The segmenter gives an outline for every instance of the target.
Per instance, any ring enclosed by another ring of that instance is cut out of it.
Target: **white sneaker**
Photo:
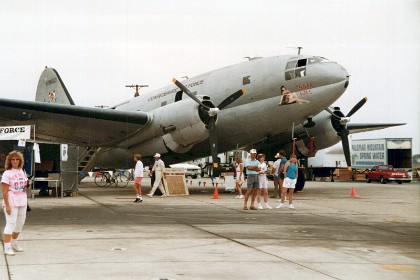
[[[279,204],[276,208],[278,209],[282,208],[283,204],[284,203],[279,203]]]
[[[14,245],[14,247],[12,244],[12,248],[14,252],[23,252],[24,250],[20,247],[18,245]]]
[[[168,195],[165,194],[161,195],[161,198],[163,198],[167,196]]]
[[[9,249],[5,249],[4,252],[5,255],[14,256],[15,254],[15,252],[11,249],[13,248],[7,248]]]
[[[148,197],[153,198],[153,195],[151,194],[147,194]]]
[[[265,205],[266,210],[267,209],[272,209],[272,208],[267,202]]]
[[[291,203],[289,206],[289,209],[295,209],[293,205]]]
[[[235,199],[239,199],[241,197],[239,195],[235,197]]]
[[[242,195],[240,195],[239,198],[240,199],[244,198],[244,196]]]
[[[257,209],[258,209],[262,210],[263,208],[261,204],[262,203],[258,203]]]

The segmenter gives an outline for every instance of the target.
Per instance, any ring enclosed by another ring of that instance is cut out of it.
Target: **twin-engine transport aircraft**
[[[47,67],[43,72],[38,84],[35,102],[0,98],[0,125],[17,125],[30,124],[36,126],[36,140],[55,143],[71,143],[86,147],[97,147],[97,152],[87,168],[98,166],[125,168],[132,167],[132,154],[141,153],[144,161],[149,162],[155,153],[160,153],[167,164],[186,161],[211,155],[217,165],[217,154],[223,152],[252,146],[272,156],[281,148],[291,148],[292,138],[296,138],[296,151],[305,156],[314,156],[316,150],[331,146],[341,140],[345,141],[344,145],[348,147],[347,135],[352,127],[348,123],[349,117],[365,103],[366,99],[362,99],[346,116],[337,109],[333,111],[328,107],[344,93],[349,84],[349,75],[341,65],[321,57],[304,55],[289,55],[255,59],[209,72],[183,81],[173,80],[174,84],[139,96],[109,108],[105,109],[76,106],[56,70]],[[373,126],[364,124],[352,128],[365,129]],[[382,123],[374,129],[390,126]]]

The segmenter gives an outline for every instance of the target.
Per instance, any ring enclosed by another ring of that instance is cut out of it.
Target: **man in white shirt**
[[[164,162],[160,159],[161,155],[158,153],[154,154],[155,162],[153,166],[152,171],[155,175],[155,181],[153,185],[153,187],[149,194],[147,194],[147,196],[152,197],[157,188],[159,187],[159,189],[162,193],[162,197],[166,197],[165,189],[164,189],[162,181],[163,177],[163,173],[165,168],[165,166]]]

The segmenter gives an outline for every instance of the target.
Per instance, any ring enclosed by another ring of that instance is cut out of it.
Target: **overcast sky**
[[[351,122],[406,122],[407,126],[354,135],[353,139],[392,137],[413,137],[413,153],[420,153],[420,84],[420,1],[409,0],[379,1],[368,0],[354,1],[276,1],[228,1],[224,0],[202,1],[198,0],[168,1],[101,0],[43,1],[7,0],[0,3],[0,73],[1,97],[33,100],[39,77],[45,66],[53,67],[59,72],[76,104],[85,106],[114,105],[133,96],[134,90],[125,88],[126,84],[140,83],[151,85],[145,91],[153,90],[171,83],[173,77],[192,76],[243,61],[245,56],[270,56],[297,53],[292,47],[302,46],[304,54],[323,56],[344,66],[351,75],[350,86],[342,97],[335,103],[346,114],[364,95],[369,97],[368,103],[352,117]]]

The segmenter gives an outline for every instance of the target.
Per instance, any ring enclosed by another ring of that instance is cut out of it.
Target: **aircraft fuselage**
[[[296,125],[303,123],[308,117],[317,115],[341,96],[347,88],[349,77],[347,71],[337,63],[319,57],[301,56],[281,56],[257,59],[212,71],[186,80],[181,81],[189,90],[202,99],[210,99],[211,103],[216,106],[234,92],[244,87],[246,93],[221,111],[217,117],[219,153],[252,145],[270,136],[278,135],[292,129],[293,122]],[[209,155],[208,129],[199,115],[199,105],[186,95],[175,85],[170,85],[161,89],[146,93],[113,107],[116,110],[148,112],[152,117],[150,124],[117,144],[118,149],[103,156],[102,163],[104,165],[115,161],[117,153],[126,150],[126,156],[139,152],[146,158],[151,158],[157,151],[169,163],[189,160]],[[305,101],[279,105],[282,97],[280,89],[283,85],[298,98]]]

